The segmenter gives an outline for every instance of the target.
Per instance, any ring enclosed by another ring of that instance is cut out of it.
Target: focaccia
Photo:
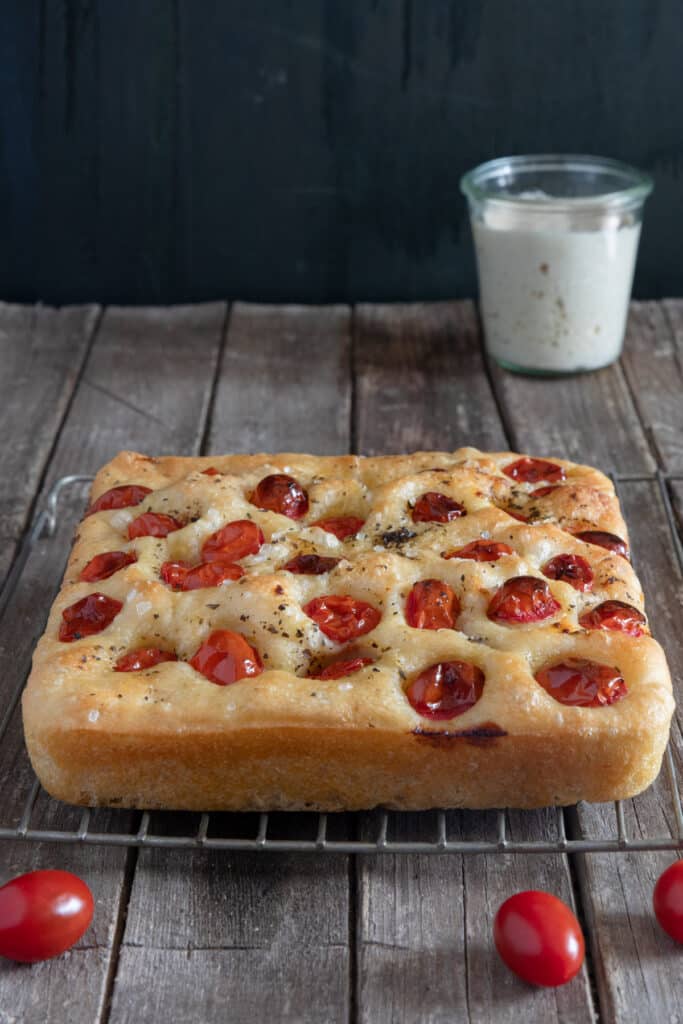
[[[595,469],[562,461],[468,449],[382,457],[317,457],[298,454],[154,458],[124,451],[99,472],[43,637],[38,644],[22,704],[26,741],[34,768],[49,794],[74,804],[205,810],[321,809],[539,806],[630,797],[649,785],[659,771],[674,706],[665,656],[646,624],[641,587],[629,561],[628,539],[612,483]]]

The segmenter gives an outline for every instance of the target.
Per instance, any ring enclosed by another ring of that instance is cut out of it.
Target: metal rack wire
[[[542,839],[521,839],[510,833],[509,812],[465,812],[466,823],[452,820],[461,812],[436,811],[407,814],[380,810],[360,815],[304,814],[289,815],[204,813],[197,816],[200,821],[185,834],[177,826],[178,816],[167,812],[137,812],[126,815],[128,828],[116,830],[101,827],[102,810],[87,808],[77,812],[73,827],[51,828],[31,825],[39,802],[58,807],[43,791],[33,775],[17,823],[4,825],[0,808],[0,839],[131,847],[266,852],[391,853],[435,854],[440,853],[579,853],[668,850],[683,850],[683,806],[671,747],[666,750],[662,774],[666,802],[670,803],[672,827],[670,833],[638,838],[629,834],[624,801],[614,803],[614,827],[610,834],[595,836],[583,834],[575,809],[552,808],[548,812]],[[0,636],[4,614],[21,581],[26,564],[39,538],[54,536],[63,497],[91,481],[90,476],[74,475],[57,479],[24,539],[0,597]],[[683,552],[667,482],[683,479],[659,473],[653,476],[612,475],[617,490],[622,483],[649,482],[658,486],[677,559],[683,571]],[[21,674],[0,716],[0,743],[5,742],[23,689],[25,675]],[[277,822],[288,818],[286,837],[277,836]]]

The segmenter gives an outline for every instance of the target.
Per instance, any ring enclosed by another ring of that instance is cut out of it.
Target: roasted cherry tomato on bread
[[[183,524],[173,517],[162,513],[147,512],[142,514],[131,522],[128,527],[128,539],[133,539],[148,536],[162,538],[182,528]]]
[[[132,551],[107,551],[94,556],[86,565],[79,575],[79,580],[86,582],[97,582],[108,578],[125,566],[135,563],[138,556]]]
[[[73,873],[59,870],[38,870],[16,877],[0,888],[0,956],[20,962],[31,963],[58,956],[76,943],[89,927],[93,915],[94,903],[89,887]]]
[[[466,509],[462,504],[439,492],[426,492],[416,502],[412,510],[412,518],[414,522],[432,522],[447,523],[466,514]]]
[[[216,685],[226,686],[245,678],[259,675],[263,670],[263,664],[258,653],[241,634],[227,630],[213,631],[190,660],[190,665]]]
[[[59,639],[63,642],[71,642],[101,632],[110,624],[123,607],[123,603],[104,594],[96,592],[81,599],[63,610],[59,633]]]
[[[541,669],[535,675],[536,680],[556,701],[570,706],[597,707],[613,704],[627,695],[627,688],[624,680],[617,668],[585,659],[569,657],[562,661]]]
[[[281,567],[284,570],[295,574],[310,575],[320,575],[328,572],[335,568],[340,560],[335,558],[320,556],[314,553],[297,555]]]
[[[202,547],[202,557],[204,562],[222,561],[227,562],[236,562],[249,555],[257,554],[265,540],[264,536],[260,528],[252,520],[238,520],[227,524],[206,539]]]
[[[369,632],[377,626],[381,618],[381,612],[368,603],[354,598],[348,595],[325,595],[312,600],[303,607],[304,613],[315,622],[327,637],[337,643],[345,643]]]
[[[111,488],[98,497],[90,506],[84,515],[88,516],[99,511],[119,509],[139,505],[151,491],[151,489],[140,485],[125,485]]]
[[[624,602],[616,600],[611,600],[602,603],[579,616],[579,625],[586,629],[597,629],[623,632],[634,637],[639,637],[647,633],[647,620],[644,614],[634,607]]]
[[[607,531],[595,530],[588,530],[575,533],[576,538],[590,544],[602,547],[629,560],[630,556],[628,546],[624,540],[618,536]]]
[[[457,596],[449,584],[437,579],[428,579],[416,582],[409,593],[405,610],[406,621],[409,626],[420,629],[454,629],[457,617],[460,612],[460,604]]]
[[[296,520],[306,514],[309,505],[307,493],[293,477],[285,474],[272,474],[262,479],[257,486],[250,498],[251,503],[262,509],[275,512]]]
[[[581,556],[569,553],[563,553],[553,557],[540,568],[543,574],[551,579],[564,582],[581,592],[586,592],[592,589],[594,577],[590,564]]]
[[[334,535],[340,540],[344,540],[357,534],[363,527],[365,520],[358,517],[350,516],[339,516],[321,519],[313,523],[312,525]]]
[[[481,539],[477,539],[457,549],[447,552],[442,556],[446,559],[453,559],[460,558],[483,562],[493,562],[505,555],[513,554],[513,549],[504,543]]]
[[[470,663],[459,661],[446,661],[437,663],[427,668],[414,678],[406,690],[407,699],[416,712],[423,717],[438,720],[445,720],[459,716],[475,705],[482,695],[485,679],[484,674],[480,668]]]
[[[683,944],[683,860],[678,860],[667,868],[660,876],[655,887],[653,897],[654,910],[659,923],[666,933],[677,942]]]
[[[578,973],[584,960],[585,944],[580,926],[573,912],[562,900],[547,892],[532,890],[518,893],[506,900],[499,909],[494,920],[494,939],[497,951],[508,968],[529,984],[545,987],[555,987],[567,983]]]
[[[354,674],[362,668],[373,663],[373,659],[364,657],[357,657],[352,659],[335,661],[329,664],[318,672],[310,674],[309,678],[324,680],[332,680],[339,679]]]
[[[505,624],[524,624],[543,620],[555,614],[561,607],[552,594],[546,582],[536,577],[528,576],[519,576],[508,580],[496,591],[489,605],[487,615],[493,621]]]
[[[555,484],[565,480],[566,476],[564,468],[557,464],[545,460],[528,457],[523,457],[504,467],[503,471],[509,478],[521,483],[539,483],[544,480],[549,484]]]

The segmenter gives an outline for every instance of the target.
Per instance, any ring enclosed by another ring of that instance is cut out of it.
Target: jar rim
[[[496,158],[480,164],[463,175],[460,181],[460,189],[470,202],[478,203],[485,202],[507,207],[522,208],[551,214],[557,212],[565,213],[606,208],[621,209],[641,206],[653,190],[654,182],[648,173],[615,159],[579,154],[529,154]],[[530,189],[530,194],[515,194],[489,188],[492,182],[533,174],[539,172],[579,176],[591,174],[595,176],[602,174],[613,182],[623,180],[624,188],[611,188],[580,196],[563,196],[539,195]]]

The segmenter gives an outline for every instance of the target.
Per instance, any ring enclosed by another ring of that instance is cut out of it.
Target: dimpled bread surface
[[[572,536],[582,530],[603,530],[628,539],[611,481],[597,470],[553,458],[567,478],[546,494],[531,496],[537,485],[513,481],[502,470],[522,456],[512,453],[488,454],[470,449],[379,457],[317,457],[298,454],[154,458],[123,451],[99,472],[92,487],[93,500],[113,486],[139,484],[152,490],[137,506],[96,512],[82,521],[22,699],[26,742],[34,768],[49,794],[73,804],[204,810],[321,809],[539,806],[630,797],[650,784],[659,771],[673,709],[671,683],[663,652],[646,627],[642,636],[579,626],[579,616],[606,600],[620,600],[643,611],[642,588],[627,558]],[[495,623],[486,614],[492,596],[506,580],[523,575],[544,578],[540,567],[558,553],[580,554],[594,570],[593,589],[583,594],[561,580],[545,580],[560,608],[551,618],[524,625]],[[169,559],[200,563],[203,542],[228,522],[245,519],[256,521],[266,540],[258,553],[239,560],[246,575],[215,587],[177,593],[160,579],[160,566]],[[418,715],[405,694],[412,679],[435,663],[456,660],[481,668],[485,681],[480,699],[462,714],[447,720]],[[628,691],[624,698],[606,706],[576,707],[556,701],[534,678],[538,670],[565,657],[585,658],[618,668]],[[227,686],[216,685],[187,663],[215,629],[240,632],[259,654],[265,671]],[[382,615],[376,628],[344,646],[331,641],[302,609],[313,597],[348,594],[374,606]],[[450,585],[461,603],[455,629],[413,629],[406,623],[405,602],[414,583],[432,577]],[[94,591],[122,601],[122,610],[103,631],[66,643],[58,639],[63,610]],[[249,500],[259,481],[273,472],[291,474],[308,493],[309,511],[299,520],[258,508]],[[425,492],[439,492],[463,504],[466,513],[450,522],[413,522],[412,507]],[[78,582],[82,569],[96,554],[114,550],[133,551],[138,560],[98,583]],[[127,538],[128,523],[148,510],[173,516],[186,525],[164,538]],[[114,671],[116,659],[145,645],[174,651],[179,660],[132,672]],[[442,556],[480,537],[503,543],[513,551],[490,563]],[[291,558],[312,552],[340,560],[323,575],[296,575],[282,568]],[[347,677],[323,680],[308,677],[347,652],[373,661]],[[342,541],[311,523],[323,517],[348,515],[365,521],[358,535]]]

